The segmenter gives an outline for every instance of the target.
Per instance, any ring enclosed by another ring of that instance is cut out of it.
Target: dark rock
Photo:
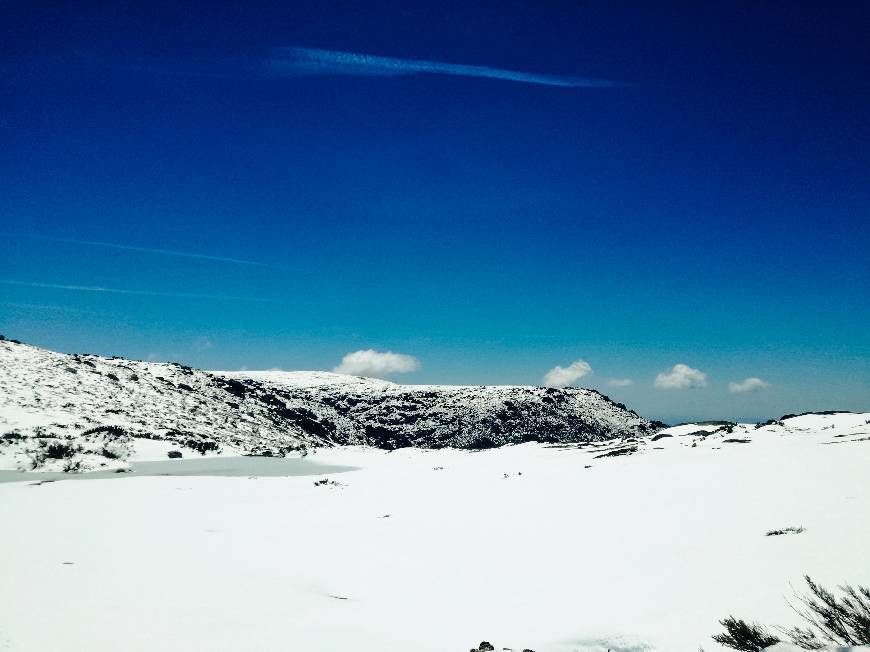
[[[477,648],[481,652],[490,652],[495,650],[494,646],[490,643],[486,641],[482,641]]]
[[[182,452],[177,450],[172,450],[167,453],[168,458],[173,459],[183,458],[182,457]]]
[[[218,385],[224,390],[238,398],[244,399],[247,393],[247,388],[244,383],[236,380],[220,377],[216,377],[215,379]]]

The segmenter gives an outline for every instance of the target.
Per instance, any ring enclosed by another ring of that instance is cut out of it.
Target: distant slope
[[[0,443],[13,444],[31,458],[53,440],[74,442],[79,454],[100,457],[109,443],[122,458],[135,438],[165,441],[204,453],[226,448],[256,454],[280,455],[313,446],[364,444],[390,449],[408,446],[482,448],[535,440],[545,442],[582,442],[641,436],[656,431],[662,424],[651,422],[593,390],[517,387],[401,386],[386,381],[318,372],[205,372],[174,363],[155,363],[88,355],[61,354],[10,340],[0,340]],[[50,457],[43,462],[57,467],[72,458]],[[50,455],[63,455],[53,448]]]
[[[737,423],[724,421],[688,423],[662,429],[656,434],[655,438],[672,437],[681,437],[716,443],[723,441],[727,443],[750,443],[754,437],[762,437],[772,435],[798,435],[806,433],[823,433],[831,431],[831,441],[824,442],[828,444],[870,440],[870,413],[839,411],[823,411],[787,415],[761,423]]]
[[[651,422],[594,390],[573,388],[560,389],[520,386],[476,386],[400,385],[385,381],[318,372],[217,372],[230,379],[257,382],[273,391],[288,403],[314,408],[329,431],[326,436],[337,437],[340,442],[357,441],[385,448],[412,446],[434,448],[446,447],[485,448],[528,441],[555,442],[596,441],[645,435],[656,431],[662,424]]]

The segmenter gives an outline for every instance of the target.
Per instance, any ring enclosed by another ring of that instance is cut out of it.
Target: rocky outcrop
[[[172,441],[180,448],[206,453],[228,447],[253,454],[281,455],[314,446],[362,444],[391,449],[410,446],[436,448],[449,447],[479,449],[530,441],[565,443],[637,437],[655,432],[662,424],[651,422],[592,389],[509,386],[407,386],[379,380],[315,372],[204,372],[181,364],[147,362],[88,355],[58,353],[4,339],[0,343],[0,438],[6,441],[28,438],[72,440],[88,439],[94,446],[121,439],[146,438]]]

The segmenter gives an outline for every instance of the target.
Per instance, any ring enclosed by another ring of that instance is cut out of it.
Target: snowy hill
[[[75,470],[122,467],[130,456],[151,454],[164,458],[170,449],[184,449],[204,454],[241,452],[277,456],[318,446],[364,444],[391,449],[407,446],[481,448],[528,441],[576,442],[634,438],[655,432],[661,424],[651,422],[592,390],[504,387],[403,386],[379,380],[319,372],[205,372],[181,365],[58,353],[8,340],[0,342],[0,468]]]
[[[260,383],[287,401],[308,406],[322,415],[321,423],[329,422],[336,426],[329,436],[338,436],[338,443],[362,442],[389,449],[408,446],[431,447],[488,448],[505,444],[530,441],[553,442],[575,442],[637,437],[655,432],[663,425],[651,422],[593,390],[572,388],[560,389],[520,386],[478,386],[400,385],[386,381],[321,372],[266,372],[217,372],[228,378]]]

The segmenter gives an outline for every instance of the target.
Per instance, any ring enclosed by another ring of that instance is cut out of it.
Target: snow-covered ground
[[[547,446],[531,443],[482,451],[355,448],[320,449],[305,460],[357,469],[324,475],[284,477],[134,477],[36,483],[31,480],[0,485],[0,649],[20,651],[107,650],[293,650],[321,652],[464,652],[484,639],[501,648],[539,652],[720,649],[709,637],[722,630],[717,621],[729,614],[769,624],[798,625],[785,599],[806,572],[824,585],[870,584],[870,413],[798,416],[767,426],[681,426],[663,431],[632,454],[605,456],[609,445]],[[803,526],[802,532],[765,537],[769,530]]]

